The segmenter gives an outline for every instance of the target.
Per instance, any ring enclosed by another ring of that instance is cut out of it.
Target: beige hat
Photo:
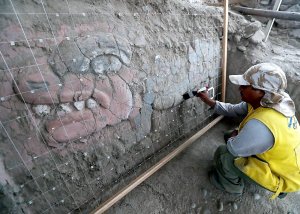
[[[285,74],[280,67],[275,64],[271,63],[261,63],[251,67],[242,75],[230,75],[229,78],[232,83],[238,85],[250,85],[257,89],[262,89],[265,93],[264,97],[261,100],[261,106],[266,107],[272,108],[286,116],[289,117],[293,116],[295,113],[295,106],[293,101],[288,94],[284,92],[287,86],[287,82]]]

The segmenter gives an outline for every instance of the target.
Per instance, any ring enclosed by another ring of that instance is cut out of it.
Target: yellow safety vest
[[[260,107],[254,110],[251,105],[248,105],[248,113],[240,125],[239,130],[241,130],[248,121],[252,119],[257,119],[267,126],[272,133],[275,141],[273,147],[264,153],[253,156],[237,158],[235,160],[235,166],[239,168],[240,170],[257,183],[267,189],[275,193],[272,197],[272,199],[276,198],[281,192],[294,192],[300,190],[300,131],[299,124],[295,116],[288,118],[271,108]]]

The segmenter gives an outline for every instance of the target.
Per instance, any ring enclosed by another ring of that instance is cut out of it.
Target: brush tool
[[[207,90],[207,87],[203,87],[197,90],[189,91],[185,93],[182,95],[184,100],[190,99],[191,98],[197,95],[197,93],[203,92]]]

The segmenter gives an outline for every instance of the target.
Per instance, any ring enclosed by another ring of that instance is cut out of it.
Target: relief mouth
[[[49,133],[45,133],[51,136],[54,140],[60,143],[76,140],[89,135],[95,132],[100,130],[108,125],[114,125],[118,123],[123,119],[125,119],[125,117],[122,118],[118,115],[113,114],[111,110],[103,108],[103,107],[98,105],[92,108],[85,108],[79,111],[72,111],[61,116],[56,116],[56,118],[45,122],[46,131]],[[130,111],[127,111],[128,115],[126,115],[127,119],[131,110],[131,108]]]
[[[34,112],[37,116],[41,118],[45,118],[45,123],[44,123],[47,133],[43,134],[49,135],[56,141],[62,143],[67,142],[71,140],[76,140],[91,134],[97,130],[101,129],[107,125],[107,122],[99,112],[103,112],[104,107],[98,104],[97,100],[90,98],[86,100],[68,103],[61,103],[57,106],[49,105],[31,105]],[[47,119],[48,115],[50,118]]]

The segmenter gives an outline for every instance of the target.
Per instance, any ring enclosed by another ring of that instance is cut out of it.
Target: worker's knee
[[[223,166],[228,166],[232,167],[234,164],[234,156],[228,151],[227,146],[223,145],[220,145],[215,152],[214,157],[214,161],[215,165],[220,167]]]
[[[215,152],[214,156],[216,157],[214,158],[218,158],[222,155],[228,153],[228,150],[226,145],[222,145],[220,146],[219,146]]]

